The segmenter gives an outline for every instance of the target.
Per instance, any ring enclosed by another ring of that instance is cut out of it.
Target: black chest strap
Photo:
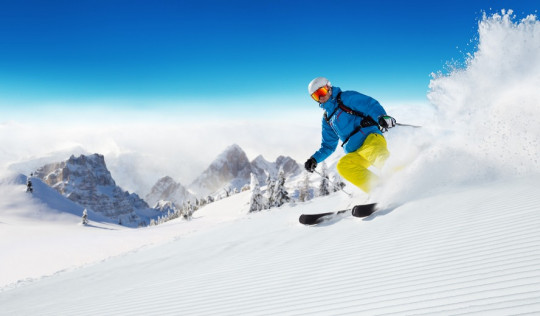
[[[378,126],[374,119],[367,115],[361,112],[356,111],[348,107],[342,102],[341,97],[341,92],[339,92],[336,97],[336,99],[338,106],[330,116],[325,111],[324,117],[328,124],[330,124],[330,120],[339,108],[344,112],[351,115],[357,116],[362,118],[360,125],[356,127],[353,131],[343,142],[341,146],[343,147],[345,143],[347,143],[350,138],[357,133],[363,128],[373,126]]]
[[[364,113],[356,111],[344,105],[344,104],[341,99],[341,92],[339,92],[336,98],[337,103],[339,108],[348,114],[358,116],[362,118],[361,124],[361,127],[366,127],[379,125],[369,116],[364,114]]]

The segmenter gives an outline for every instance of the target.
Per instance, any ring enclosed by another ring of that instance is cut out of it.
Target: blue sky
[[[96,0],[22,1],[0,1],[0,112],[4,120],[14,108],[18,111],[52,108],[82,109],[102,106],[111,109],[146,109],[173,108],[187,111],[197,106],[222,113],[228,107],[255,108],[259,104],[272,105],[277,108],[302,107],[312,103],[307,94],[307,85],[314,76],[326,76],[335,84],[347,90],[357,90],[383,101],[399,102],[424,101],[431,73],[443,70],[447,61],[464,59],[464,53],[474,49],[474,39],[482,10],[492,12],[511,7],[519,17],[525,14],[537,14],[538,1],[236,1],[135,1]]]

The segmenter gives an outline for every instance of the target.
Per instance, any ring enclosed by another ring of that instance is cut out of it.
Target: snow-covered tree
[[[304,175],[303,180],[300,184],[299,187],[299,194],[298,199],[300,202],[304,202],[309,200],[310,198],[309,194],[310,188],[310,184],[309,173],[306,171],[304,171]]]
[[[27,187],[26,192],[33,193],[33,186],[30,178],[28,178],[27,183]]]
[[[267,207],[270,208],[274,206],[275,204],[275,180],[271,178],[270,174],[268,174],[266,181],[267,188],[266,192],[267,196]]]
[[[343,180],[338,174],[334,174],[332,178],[332,191],[335,192],[339,191],[345,187],[346,185],[346,184]]]
[[[325,161],[321,165],[321,180],[319,188],[319,196],[326,196],[330,194],[330,185],[328,177],[327,166]]]
[[[251,176],[251,181],[250,188],[251,186],[252,193],[250,201],[250,207],[249,212],[254,212],[263,210],[265,207],[263,199],[263,196],[260,190],[260,186],[256,176],[252,173]]]
[[[87,210],[86,207],[83,211],[82,216],[82,223],[83,225],[87,225],[88,223],[88,217]]]
[[[285,183],[286,179],[285,174],[282,168],[281,168],[278,174],[278,178],[275,185],[274,200],[274,205],[278,207],[279,207],[286,203],[290,201],[290,196],[289,198],[288,193],[285,188]]]
[[[194,209],[193,205],[190,203],[192,202],[188,200],[183,209],[182,214],[185,220],[191,220]]]

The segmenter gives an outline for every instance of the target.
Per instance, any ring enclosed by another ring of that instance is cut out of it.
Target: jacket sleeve
[[[379,102],[374,99],[372,99],[372,101],[368,111],[367,110],[367,114],[375,120],[375,122],[378,122],[379,117],[385,115],[386,115],[386,113],[385,109],[381,106]]]
[[[315,160],[319,163],[323,161],[331,155],[335,150],[338,144],[339,140],[338,136],[328,122],[327,122],[323,116],[322,123],[322,140],[320,149],[312,156]]]
[[[376,123],[379,117],[386,114],[385,110],[378,101],[368,96],[363,95],[359,93],[354,93],[356,94],[351,95],[351,104],[354,104],[357,109],[367,115],[373,118]]]

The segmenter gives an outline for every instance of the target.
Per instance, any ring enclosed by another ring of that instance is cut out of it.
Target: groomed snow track
[[[241,217],[223,223],[208,231],[200,231],[164,245],[143,249],[93,265],[51,276],[29,284],[0,292],[0,314],[5,315],[307,315],[459,315],[464,314],[499,315],[540,313],[540,199],[537,181],[511,184],[494,184],[481,188],[463,188],[459,191],[410,202],[366,219],[348,217],[316,227],[307,227],[297,223],[298,215],[317,205],[344,203],[344,197],[336,195],[303,205]]]

